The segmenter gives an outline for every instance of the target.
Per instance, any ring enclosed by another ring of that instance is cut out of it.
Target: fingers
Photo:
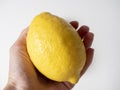
[[[77,21],[71,21],[70,23],[76,30],[78,28],[79,24]]]
[[[80,76],[82,76],[86,71],[90,65],[92,61],[94,53],[94,49],[91,48],[92,43],[94,38],[94,34],[91,32],[89,32],[89,27],[84,25],[82,26],[77,30],[79,31],[77,31],[81,38],[84,44],[86,51],[86,61],[82,71],[81,70]]]
[[[78,33],[83,40],[83,42],[85,46],[86,49],[90,48],[90,46],[91,46],[93,41],[94,35],[93,33],[89,32],[89,27],[84,25],[80,27],[77,32],[78,32]],[[70,24],[76,29],[77,29],[79,24],[78,23],[77,21],[71,21]]]
[[[88,48],[86,52],[86,62],[83,69],[80,74],[81,77],[86,71],[92,62],[93,57],[94,53],[94,49],[90,48]]]
[[[86,50],[91,47],[93,41],[94,35],[93,33],[89,32],[88,32],[84,38],[83,41],[84,45],[86,49]]]
[[[82,39],[83,39],[85,35],[89,32],[89,27],[84,25],[80,27],[77,32],[78,32],[78,33]]]
[[[86,50],[91,47],[94,37],[94,34],[90,32],[89,31],[89,27],[84,25],[80,27],[77,32],[78,32],[78,33],[83,41],[83,42],[85,46]]]

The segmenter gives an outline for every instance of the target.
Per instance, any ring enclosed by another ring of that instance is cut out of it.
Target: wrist
[[[16,90],[16,89],[15,85],[11,83],[7,83],[7,84],[3,90]]]
[[[24,83],[22,84],[18,83],[20,84],[13,82],[8,82],[4,89],[2,90],[31,90],[27,87],[29,86],[24,85]]]
[[[22,81],[18,79],[17,80],[9,79],[7,84],[3,90],[43,90],[41,86],[40,88],[40,84],[39,86],[37,82],[36,84],[33,79],[33,82],[28,81],[26,80]]]

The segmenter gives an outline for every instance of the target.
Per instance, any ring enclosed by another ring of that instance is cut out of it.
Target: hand
[[[8,83],[4,89],[5,90],[70,90],[74,85],[68,82],[56,82],[49,79],[44,76],[39,72],[37,70],[32,63],[29,56],[27,52],[26,43],[26,37],[28,29],[27,27],[20,35],[16,42],[13,44],[10,50],[10,54],[9,71],[9,76]],[[93,54],[94,50],[91,47],[91,46],[93,39],[93,33],[89,32],[89,28],[87,26],[83,26],[79,28],[77,32],[79,32],[78,33],[82,39],[84,43],[86,49],[86,53],[87,57],[86,63],[81,73],[80,74],[81,77],[85,72],[91,63],[92,62]],[[78,22],[77,21],[73,21],[69,23],[77,30],[78,26]]]

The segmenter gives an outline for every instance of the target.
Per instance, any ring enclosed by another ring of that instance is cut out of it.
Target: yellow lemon
[[[80,37],[73,27],[63,19],[62,18],[55,15],[53,15],[47,12],[43,12],[35,17],[30,25],[29,30],[27,36],[27,49],[32,62],[33,62],[34,66],[45,76],[50,79],[53,80],[60,82],[66,81],[70,82],[74,84],[79,80],[81,70],[82,70],[86,60],[86,56],[85,49],[84,45]]]

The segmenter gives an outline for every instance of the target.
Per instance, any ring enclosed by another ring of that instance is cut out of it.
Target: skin
[[[37,70],[32,63],[29,56],[27,52],[26,45],[26,37],[28,29],[27,27],[20,35],[18,39],[16,41],[12,46],[10,49],[10,53],[9,70],[9,75],[8,82],[4,90],[71,90],[74,86],[74,85],[68,82],[58,82],[50,80],[44,76],[39,72]],[[94,52],[94,49],[92,48],[91,47],[93,41],[93,37],[94,37],[93,33],[89,32],[89,28],[86,26],[81,26],[79,29],[78,26],[79,26],[77,21],[73,21],[69,23],[75,28],[82,39],[86,49],[86,54],[87,56],[86,63],[81,73],[80,72],[80,77],[84,74],[90,65],[91,64]]]

